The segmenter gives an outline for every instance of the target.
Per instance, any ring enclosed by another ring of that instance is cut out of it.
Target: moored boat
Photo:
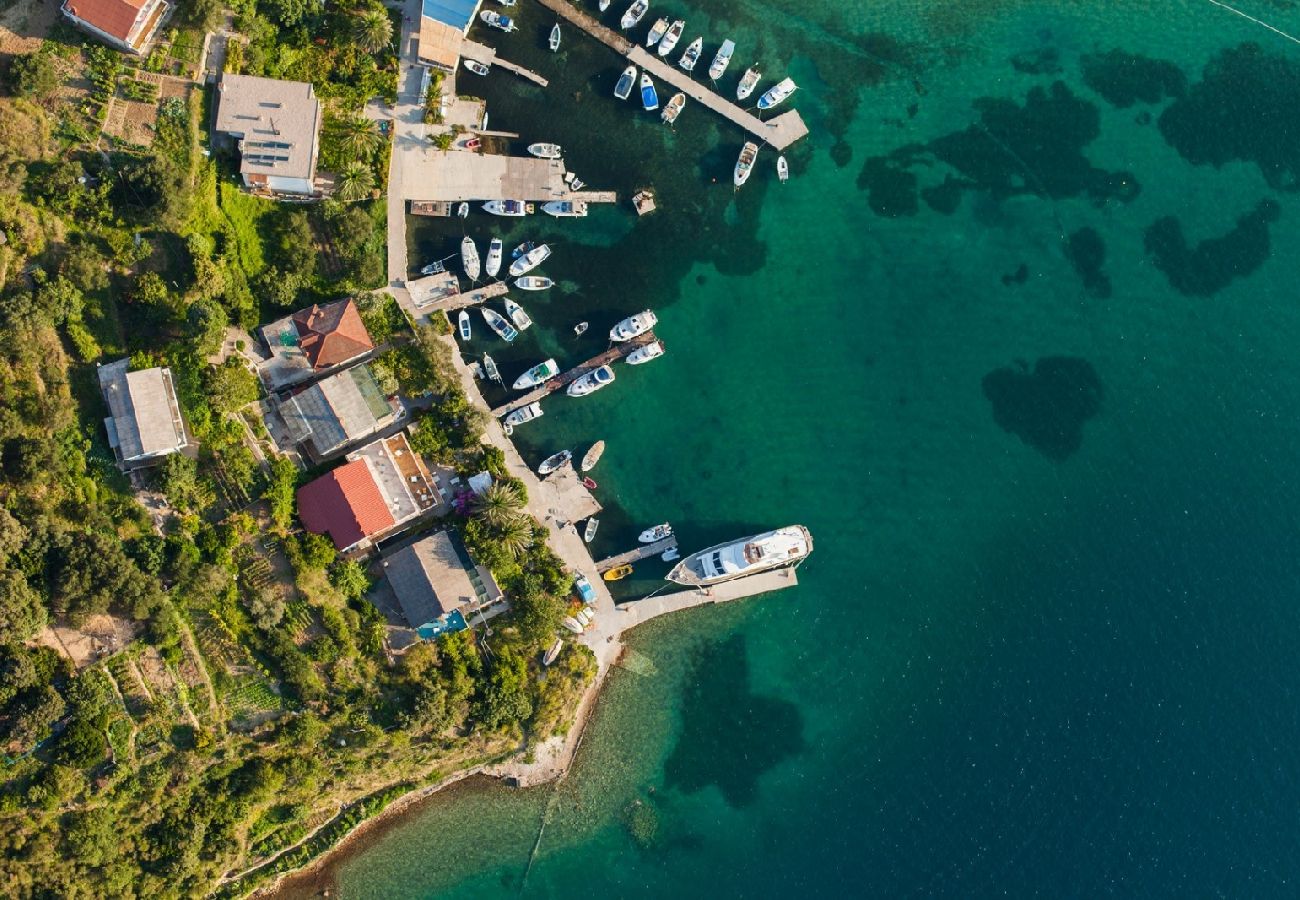
[[[584,321],[577,324],[574,328],[574,332],[575,336],[581,336],[589,329],[589,323]]]
[[[785,183],[789,178],[789,168],[788,163],[784,155],[780,155],[777,161],[777,171],[780,182]]]
[[[518,259],[520,257],[533,250],[536,246],[534,242],[530,241],[525,241],[512,250],[512,260]]]
[[[541,406],[539,402],[533,402],[511,412],[503,418],[503,423],[508,426],[515,426],[540,417],[544,414]]]
[[[746,142],[742,149],[734,169],[733,180],[734,184],[737,188],[743,185],[748,179],[751,172],[759,149],[756,143]]]
[[[661,114],[661,120],[665,123],[670,125],[674,124],[677,118],[684,107],[686,100],[686,96],[684,92],[677,92],[670,100]]]
[[[588,490],[596,490],[599,484],[589,477],[582,477],[581,482],[582,486]]]
[[[756,573],[799,563],[813,551],[812,535],[805,526],[795,525],[734,541],[716,545],[686,557],[667,574],[667,579],[682,585],[709,585]]]
[[[548,42],[550,50],[554,52],[558,51],[561,41],[561,32],[559,24],[555,23],[550,33]]]
[[[672,526],[668,523],[662,523],[640,533],[638,539],[640,543],[653,543],[665,539],[673,534]]]
[[[652,47],[659,42],[669,27],[669,19],[665,17],[657,20],[651,28],[646,38],[645,44],[647,48]]]
[[[631,91],[637,80],[637,69],[635,65],[630,65],[625,68],[616,85],[614,92],[615,97],[620,100],[626,100],[630,95]]]
[[[675,546],[670,548],[660,555],[660,559],[665,562],[671,562],[680,558],[680,550]]]
[[[757,105],[760,110],[770,109],[781,103],[797,90],[797,86],[793,80],[787,77],[771,88],[760,97]]]
[[[603,454],[606,446],[604,440],[599,440],[592,446],[582,458],[580,468],[581,472],[586,472],[592,469],[596,465]]]
[[[684,20],[676,20],[671,25],[660,41],[657,50],[658,55],[662,57],[668,56],[680,40],[684,27]]]
[[[485,320],[491,329],[500,337],[508,342],[512,342],[518,336],[518,332],[505,318],[490,308],[484,307],[482,313]]]
[[[490,243],[485,265],[485,271],[489,277],[494,277],[498,275],[502,264],[503,244],[500,238],[493,237]]]
[[[521,375],[513,384],[514,390],[525,390],[543,383],[559,373],[559,367],[555,359],[550,358],[531,368]]]
[[[557,470],[571,461],[572,453],[570,450],[563,450],[546,458],[538,467],[537,471],[541,475],[547,475]]]
[[[468,202],[462,202],[458,205],[457,212],[457,216],[463,219],[468,217],[469,210],[469,206]]]
[[[513,261],[509,270],[510,276],[515,277],[525,274],[535,268],[550,256],[551,252],[548,244],[541,244]]]
[[[620,25],[621,29],[626,30],[635,26],[644,16],[648,8],[648,0],[634,0],[622,17],[620,21]]]
[[[468,311],[462,309],[458,315],[458,330],[461,339],[467,341],[471,339],[472,333],[470,318]]]
[[[679,67],[688,72],[692,72],[698,62],[700,55],[702,51],[703,41],[702,37],[698,37],[690,43],[678,63]]]
[[[535,157],[545,159],[559,159],[562,155],[562,149],[559,145],[552,143],[539,142],[528,145],[527,152]]]
[[[661,341],[657,340],[638,348],[628,355],[626,362],[630,365],[640,365],[664,355],[665,349]]]
[[[725,39],[710,65],[708,73],[710,79],[716,81],[720,79],[728,67],[735,48],[734,42],[729,39]]]
[[[484,76],[489,75],[490,67],[476,60],[465,58],[463,62],[465,68],[476,75]]]
[[[516,200],[493,200],[482,203],[482,208],[487,212],[494,215],[508,217],[524,217],[527,212],[527,206],[524,201]]]
[[[465,236],[462,241],[461,250],[462,261],[465,271],[472,281],[477,281],[480,274],[480,260],[476,246],[472,238]]]
[[[633,566],[630,564],[624,564],[605,571],[602,576],[603,580],[610,581],[610,582],[624,579],[633,572]]]
[[[491,27],[496,28],[505,32],[511,32],[515,30],[514,22],[507,16],[488,10],[483,10],[480,14],[480,19]]]
[[[483,358],[483,366],[486,376],[492,381],[501,384],[502,380],[499,369],[491,356],[486,353]]]
[[[566,391],[568,395],[575,397],[584,396],[594,392],[614,382],[615,376],[613,369],[607,365],[603,365],[598,368],[578,378],[569,385]]]
[[[441,261],[436,261],[422,267],[417,273],[422,276],[426,276],[445,272],[445,264]]]
[[[648,74],[643,72],[640,79],[641,95],[643,107],[644,111],[652,111],[658,108],[659,104],[657,94],[652,80]]]
[[[551,201],[544,204],[542,208],[543,212],[555,217],[585,217],[588,213],[588,204],[584,201]]]
[[[599,525],[599,519],[592,517],[587,520],[583,533],[583,538],[584,542],[589,543],[593,540],[597,532]]]
[[[652,329],[657,322],[657,316],[649,309],[618,322],[610,331],[610,340],[617,342],[624,342],[632,339]]]
[[[744,100],[751,95],[761,77],[761,73],[757,67],[750,67],[743,75],[737,87],[737,91],[736,95],[738,100]]]
[[[527,330],[532,324],[532,320],[528,316],[521,306],[513,300],[506,298],[504,304],[507,314],[516,327],[521,332]]]
[[[598,7],[601,12],[606,12],[609,8],[613,0],[599,0]]]
[[[544,666],[550,666],[557,659],[563,648],[564,644],[563,639],[557,638],[545,654],[542,661]]]
[[[552,279],[544,276],[538,276],[528,275],[515,279],[514,284],[518,289],[529,291],[539,291],[548,289],[552,287],[554,283]]]

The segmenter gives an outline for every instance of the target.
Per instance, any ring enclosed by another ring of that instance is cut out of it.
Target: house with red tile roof
[[[165,0],[65,0],[62,6],[63,15],[79,27],[118,49],[138,55],[144,54],[171,7]]]
[[[262,327],[261,334],[271,357],[259,367],[259,372],[270,390],[276,391],[350,362],[375,349],[353,298],[324,305],[315,305]]]

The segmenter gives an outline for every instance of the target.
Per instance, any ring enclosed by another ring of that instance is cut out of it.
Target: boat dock
[[[570,193],[568,198],[574,202],[581,201],[589,203],[613,203],[617,202],[617,196],[616,192],[610,191],[581,191]]]
[[[618,343],[597,356],[549,380],[542,385],[519,397],[514,398],[507,403],[492,410],[492,416],[499,418],[507,415],[514,410],[541,399],[556,391],[566,387],[581,376],[602,366],[621,360],[638,348],[656,340],[655,334],[651,331],[625,342]]]
[[[601,573],[625,564],[634,563],[650,557],[659,555],[678,546],[676,536],[671,536],[652,543],[643,544],[627,552],[600,560],[595,563],[597,570]]]
[[[703,589],[691,589],[656,595],[643,599],[615,605],[616,627],[621,632],[662,615],[696,607],[731,601],[796,586],[798,582],[794,566],[723,582]]]
[[[461,55],[489,66],[503,69],[510,72],[543,88],[548,86],[548,80],[544,77],[523,67],[505,60],[498,56],[496,49],[476,42],[466,39],[461,42]]]
[[[790,110],[766,121],[717,93],[705,84],[695,80],[691,74],[604,25],[566,0],[538,0],[542,5],[608,46],[656,80],[683,92],[690,98],[749,132],[762,142],[783,150],[808,134],[808,129],[797,110]],[[661,90],[660,95],[666,100],[669,92]]]
[[[408,285],[417,306],[423,312],[441,311],[448,312],[480,304],[490,299],[507,294],[508,284],[500,280],[470,291],[450,293],[430,297],[421,302],[416,291],[412,285]]]

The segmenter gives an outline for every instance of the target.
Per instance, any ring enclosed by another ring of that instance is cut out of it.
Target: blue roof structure
[[[423,0],[422,15],[465,32],[472,21],[478,5],[477,0]]]

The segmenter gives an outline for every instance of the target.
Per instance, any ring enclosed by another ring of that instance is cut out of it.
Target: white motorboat
[[[777,161],[777,171],[780,182],[785,183],[789,178],[789,168],[788,163],[784,155],[780,155]]]
[[[576,634],[582,634],[584,630],[583,625],[578,622],[574,617],[566,616],[561,621],[561,625],[568,630]]]
[[[615,97],[620,100],[626,100],[630,95],[632,88],[636,83],[638,69],[633,65],[629,65],[623,72],[616,85],[614,92]]]
[[[657,50],[658,55],[662,57],[668,56],[680,40],[684,27],[684,20],[676,20],[671,25],[660,41]]]
[[[612,0],[599,0],[598,5],[599,10],[603,13],[607,11],[611,4]]]
[[[559,159],[562,155],[562,149],[558,144],[539,142],[528,145],[527,152],[535,157],[545,159]]]
[[[626,30],[635,26],[644,16],[648,9],[648,0],[635,0],[621,18],[620,23],[621,29]]]
[[[461,252],[462,260],[465,271],[472,281],[477,281],[479,277],[481,268],[480,260],[475,243],[468,235],[462,239]]]
[[[632,339],[651,330],[657,322],[657,318],[653,311],[647,309],[642,312],[629,317],[616,324],[610,331],[609,335],[611,340],[615,342],[624,342]]]
[[[665,562],[670,562],[675,561],[680,558],[680,550],[676,547],[672,547],[660,555],[660,559]]]
[[[626,362],[630,365],[638,365],[643,364],[664,355],[665,349],[661,341],[657,340],[638,348],[628,355]]]
[[[543,657],[542,661],[544,666],[549,666],[555,662],[562,650],[564,645],[563,639],[557,638]]]
[[[760,97],[757,105],[760,110],[764,110],[772,108],[784,101],[797,90],[797,86],[793,80],[787,77],[771,88]]]
[[[738,100],[744,100],[750,96],[761,78],[761,74],[757,67],[750,67],[744,74],[738,85],[736,95]]]
[[[559,373],[559,366],[555,359],[551,358],[531,368],[520,376],[513,384],[514,390],[525,390],[543,383]]]
[[[583,539],[585,543],[591,543],[595,536],[599,525],[599,519],[592,517],[587,520],[583,533]]]
[[[664,17],[657,20],[651,28],[647,36],[645,43],[647,48],[652,47],[659,42],[666,32],[669,26],[670,22],[668,18]]]
[[[465,68],[476,75],[484,76],[488,75],[490,71],[490,67],[476,60],[465,58],[463,62]]]
[[[499,337],[508,342],[512,342],[518,336],[518,332],[507,319],[490,308],[484,307],[482,311],[483,316],[488,325]]]
[[[501,30],[508,33],[515,30],[515,24],[509,17],[489,10],[483,10],[480,14],[480,19],[491,27]]]
[[[532,324],[532,320],[528,316],[521,306],[511,299],[506,298],[504,304],[507,314],[518,330],[521,332],[528,329]]]
[[[647,73],[642,72],[640,80],[641,93],[643,108],[646,111],[652,111],[658,108],[659,104],[657,94],[652,80]]]
[[[698,61],[702,51],[703,41],[702,37],[698,37],[689,44],[678,64],[681,69],[688,72],[692,72]]]
[[[461,310],[458,315],[458,329],[460,338],[465,341],[469,341],[472,336],[470,317],[467,310]]]
[[[509,269],[510,276],[515,277],[525,274],[538,266],[550,256],[551,252],[547,243],[536,247],[513,261]]]
[[[560,26],[556,22],[551,31],[549,37],[549,47],[552,52],[557,52],[561,43],[561,33]]]
[[[539,402],[533,402],[511,412],[503,418],[503,422],[507,425],[513,427],[540,417],[544,414]]]
[[[485,354],[482,363],[485,373],[490,380],[498,384],[502,384],[502,378],[498,367],[490,355]]]
[[[750,142],[745,142],[734,169],[733,180],[735,187],[741,187],[747,180],[752,170],[759,149],[756,143]]]
[[[584,201],[551,201],[544,204],[542,208],[543,212],[555,217],[584,217],[588,215],[588,204]]]
[[[500,270],[502,262],[503,244],[499,237],[493,237],[490,243],[487,257],[485,265],[485,271],[489,277],[496,277]]]
[[[677,92],[670,100],[661,114],[661,120],[665,123],[670,125],[674,124],[677,118],[684,107],[686,100],[686,96],[684,92]]]
[[[571,461],[572,455],[571,450],[563,450],[546,458],[538,467],[537,472],[541,475],[547,475],[555,471]]]
[[[482,203],[482,208],[487,212],[494,215],[508,217],[524,217],[527,213],[527,205],[524,201],[516,200],[493,200]]]
[[[673,534],[672,526],[668,523],[664,523],[642,531],[638,538],[639,542],[644,543],[653,543],[665,539]]]
[[[591,470],[598,462],[603,455],[605,448],[605,441],[599,440],[591,447],[583,457],[581,461],[580,470],[584,473]]]
[[[734,42],[729,39],[725,39],[710,65],[708,73],[710,80],[715,81],[720,79],[728,67],[735,48]]]
[[[810,532],[803,526],[795,525],[711,547],[687,557],[671,570],[666,577],[675,583],[692,586],[714,584],[772,569],[794,565],[806,558],[813,551],[813,542]]]
[[[462,202],[458,205],[457,214],[461,219],[467,218],[469,211],[469,206],[468,202]]]
[[[576,397],[588,395],[606,386],[615,380],[615,375],[613,369],[607,365],[603,365],[598,368],[580,377],[569,385],[566,392],[568,395]]]
[[[529,275],[515,279],[514,284],[518,289],[529,291],[539,291],[551,288],[554,284],[553,280],[544,276],[535,276]]]
[[[577,324],[574,328],[574,334],[579,337],[587,331],[589,327],[589,323],[584,321]]]

